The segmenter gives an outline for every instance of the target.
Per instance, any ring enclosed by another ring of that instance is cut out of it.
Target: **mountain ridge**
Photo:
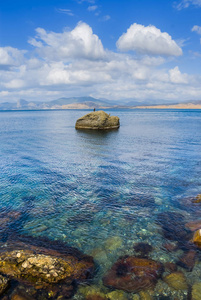
[[[44,110],[53,109],[51,110],[58,109],[93,109],[122,108],[128,108],[132,109],[137,108],[150,108],[148,109],[154,108],[158,109],[167,108],[196,108],[200,109],[201,105],[201,100],[193,101],[185,101],[181,103],[168,101],[164,105],[164,101],[160,100],[156,101],[150,105],[149,101],[139,101],[135,100],[119,101],[121,100],[115,101],[110,100],[94,98],[89,96],[85,96],[81,97],[64,97],[52,100],[48,102],[42,101],[28,101],[24,99],[20,99],[16,102],[6,102],[0,103],[0,110]]]

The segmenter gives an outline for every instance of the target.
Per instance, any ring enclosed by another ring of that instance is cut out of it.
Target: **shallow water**
[[[98,270],[94,282],[100,289],[105,289],[102,285],[102,277],[105,273],[121,255],[134,255],[133,244],[140,242],[146,242],[154,247],[149,257],[162,262],[176,262],[183,251],[167,252],[163,246],[166,240],[160,226],[156,221],[158,214],[167,211],[178,212],[184,216],[185,222],[198,219],[200,207],[196,206],[191,209],[182,204],[183,199],[195,196],[201,192],[201,111],[151,110],[109,110],[110,114],[119,116],[121,125],[119,130],[107,132],[97,131],[76,131],[74,127],[76,119],[88,111],[66,111],[34,111],[0,112],[0,208],[2,212],[17,211],[24,213],[16,225],[10,224],[10,230],[24,235],[46,237],[53,240],[60,240],[79,249],[85,253],[93,256],[98,266]],[[187,292],[167,290],[163,293],[173,299],[171,295],[186,299]],[[185,272],[191,286],[196,279],[201,281],[200,272]],[[82,295],[78,292],[74,299],[82,299]],[[7,236],[3,235],[2,241],[6,242]],[[154,296],[160,295],[156,288]]]

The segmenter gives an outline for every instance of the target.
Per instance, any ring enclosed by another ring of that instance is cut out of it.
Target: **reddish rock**
[[[172,272],[176,272],[177,270],[177,265],[173,263],[169,262],[168,262],[164,264],[165,268],[165,270],[172,273]]]
[[[195,220],[197,221],[192,221],[185,224],[185,227],[191,230],[191,231],[195,231],[201,228],[201,220]]]
[[[178,245],[173,243],[166,243],[162,246],[169,252],[170,252],[174,251],[178,249]]]
[[[114,288],[123,290],[129,292],[137,292],[145,289],[154,288],[155,285],[158,279],[162,274],[163,268],[162,264],[150,259],[146,259],[132,256],[128,257],[120,258],[112,267],[103,279],[104,285]]]
[[[140,242],[135,244],[134,243],[134,248],[135,252],[137,252],[139,257],[146,258],[149,252],[151,252],[153,250],[152,246],[147,243]]]
[[[196,255],[196,251],[194,250],[189,250],[189,251],[185,253],[179,258],[178,265],[188,270],[188,271],[192,271],[193,268],[195,264]]]

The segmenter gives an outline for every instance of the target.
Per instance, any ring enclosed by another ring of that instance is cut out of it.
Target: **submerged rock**
[[[172,273],[164,277],[164,279],[163,279],[168,285],[176,290],[186,290],[188,289],[188,285],[186,279],[186,278],[182,272],[175,272],[173,273]]]
[[[191,230],[191,231],[195,231],[201,228],[201,220],[195,220],[197,221],[192,221],[185,224],[185,227]]]
[[[129,257],[120,258],[112,267],[103,279],[103,282],[106,286],[122,290],[129,292],[137,292],[146,289],[153,288],[155,285],[158,279],[161,275],[163,271],[163,267],[162,264],[150,259],[145,259],[131,256]]]
[[[194,300],[200,300],[201,298],[201,282],[197,282],[193,284],[192,288],[191,299]]]
[[[141,242],[137,243],[134,246],[135,253],[136,252],[137,252],[139,257],[144,258],[146,258],[147,257],[149,252],[151,252],[153,250],[152,246],[147,243]]]
[[[201,248],[201,229],[198,229],[198,230],[194,232],[193,239],[193,243],[199,248]]]
[[[182,267],[188,270],[188,271],[192,271],[193,268],[195,264],[196,255],[196,251],[192,249],[182,255],[179,259],[178,263],[177,264]]]
[[[201,194],[199,194],[194,198],[192,198],[192,203],[201,203]]]
[[[71,284],[73,280],[82,280],[86,279],[93,270],[94,266],[92,261],[83,260],[79,260],[75,257],[71,256],[62,257],[62,258],[54,256],[46,255],[27,250],[15,250],[13,251],[4,252],[0,254],[0,272],[15,279],[37,285],[43,288],[51,284],[57,283],[65,280],[66,283]]]
[[[185,228],[185,221],[183,216],[179,213],[167,211],[158,214],[157,217],[156,223],[162,227],[163,234],[166,239],[173,241],[177,241],[180,243],[178,243],[180,248],[185,247],[188,242],[191,238],[191,232]]]
[[[76,129],[98,129],[102,130],[115,129],[119,128],[120,125],[119,118],[115,116],[111,116],[103,111],[95,111],[97,112],[92,112],[88,114],[85,115],[77,120],[75,126]]]
[[[0,276],[0,295],[2,295],[2,294],[8,286],[8,284],[9,280],[5,277],[1,275]]]

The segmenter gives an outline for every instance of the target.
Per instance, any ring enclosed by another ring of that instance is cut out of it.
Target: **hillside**
[[[59,109],[95,109],[93,108],[100,109],[114,108],[141,109],[201,109],[201,101],[195,101],[179,103],[175,103],[173,104],[167,101],[164,105],[164,101],[160,100],[153,102],[151,106],[148,101],[137,101],[132,100],[112,101],[105,99],[98,99],[91,97],[75,97],[67,98],[63,97],[63,98],[56,99],[48,102],[40,101],[39,102],[33,101],[29,101],[21,99],[16,102],[6,102],[0,103],[0,110],[46,110],[50,109],[54,110]]]

